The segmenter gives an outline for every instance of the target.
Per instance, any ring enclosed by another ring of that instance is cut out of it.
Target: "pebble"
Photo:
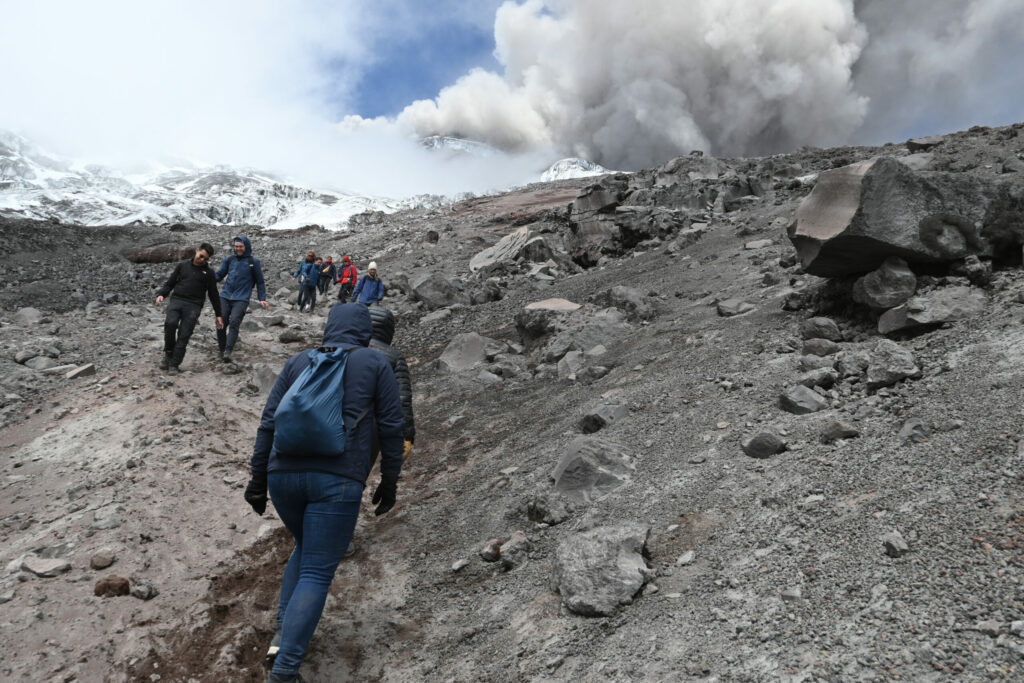
[[[760,459],[765,459],[785,451],[786,445],[779,436],[770,432],[762,432],[742,442],[741,447],[744,453],[750,457]]]
[[[451,565],[451,572],[458,572],[470,564],[468,559],[463,558],[456,561]]]
[[[104,550],[96,553],[90,558],[90,568],[97,570],[101,570],[109,567],[117,560],[114,551]]]
[[[695,559],[695,552],[692,550],[688,550],[678,557],[676,561],[676,566],[685,566],[689,565],[693,563]]]

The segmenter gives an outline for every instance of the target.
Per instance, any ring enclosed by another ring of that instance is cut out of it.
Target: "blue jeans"
[[[232,350],[237,341],[240,325],[248,309],[249,301],[222,299],[222,316],[225,326],[225,330],[217,330],[218,346],[222,352]]]
[[[319,622],[330,584],[351,539],[358,516],[363,489],[363,483],[337,475],[317,472],[270,472],[268,478],[269,494],[278,515],[295,540],[295,548],[287,564],[282,581],[277,626],[283,633],[280,648],[272,672],[289,675],[298,673],[313,634]]]
[[[310,304],[310,311],[312,311],[315,306],[317,289],[315,284],[308,285],[305,284],[300,287],[297,303],[300,311],[306,303]]]

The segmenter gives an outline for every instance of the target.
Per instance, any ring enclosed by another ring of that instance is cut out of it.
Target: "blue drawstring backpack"
[[[274,449],[282,456],[339,457],[344,454],[348,433],[355,429],[371,408],[368,404],[349,430],[346,426],[343,415],[344,375],[349,354],[347,349],[330,349],[322,347],[310,354],[310,362],[284,395],[275,413]]]

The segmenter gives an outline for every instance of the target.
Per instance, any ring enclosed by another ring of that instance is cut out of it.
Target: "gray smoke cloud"
[[[802,145],[835,145],[853,141],[878,143],[887,136],[943,132],[978,123],[1006,123],[1024,113],[1021,70],[1024,0],[931,0],[927,3],[895,0],[650,0],[628,3],[617,0],[530,0],[502,4],[495,19],[496,56],[505,71],[500,75],[475,69],[432,99],[412,103],[397,118],[398,124],[421,134],[448,134],[481,140],[512,151],[548,147],[619,169],[639,169],[698,148],[720,155],[754,155],[791,150]]]

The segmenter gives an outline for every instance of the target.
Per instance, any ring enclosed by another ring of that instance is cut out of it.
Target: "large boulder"
[[[904,260],[897,257],[889,257],[877,269],[858,279],[854,284],[852,294],[855,301],[875,309],[886,310],[903,304],[913,296],[916,290],[917,279]]]
[[[615,249],[615,244],[620,234],[616,224],[614,212],[624,196],[628,181],[617,176],[603,179],[601,183],[585,187],[573,202],[570,211],[570,230],[566,244],[573,260],[584,267],[594,266],[602,254]]]
[[[555,489],[575,502],[587,502],[615,490],[629,481],[635,469],[630,455],[625,447],[613,441],[591,437],[577,437],[570,444],[552,474]]]
[[[997,225],[1007,212],[1010,202],[1007,185],[962,174],[914,171],[892,158],[880,157],[821,173],[813,191],[800,205],[789,235],[807,273],[827,277],[855,275],[871,271],[891,256],[897,256],[911,263],[946,263],[974,253],[987,253],[988,245],[979,226]]]
[[[442,308],[458,303],[469,304],[469,298],[450,281],[438,272],[431,271],[421,275],[410,282],[412,298],[423,303],[428,310],[434,310]]]
[[[505,236],[494,245],[485,249],[471,258],[469,266],[472,273],[487,268],[499,262],[514,262],[520,258],[524,258],[530,261],[545,261],[552,257],[552,252],[544,238],[533,234],[528,227],[524,226],[517,229]]]
[[[600,527],[569,537],[560,544],[556,552],[552,575],[552,587],[560,593],[564,605],[572,612],[586,616],[609,616],[621,607],[630,603],[651,576],[643,557],[643,552],[650,529],[642,524],[628,523],[609,527]]]
[[[195,247],[176,243],[164,243],[147,247],[127,247],[121,251],[121,255],[127,260],[134,263],[160,263],[180,261],[195,255]]]
[[[911,299],[905,304],[892,309],[883,314],[878,321],[879,332],[883,334],[914,327],[932,325],[972,318],[983,312],[987,299],[985,292],[969,287],[961,286],[941,289]]]

